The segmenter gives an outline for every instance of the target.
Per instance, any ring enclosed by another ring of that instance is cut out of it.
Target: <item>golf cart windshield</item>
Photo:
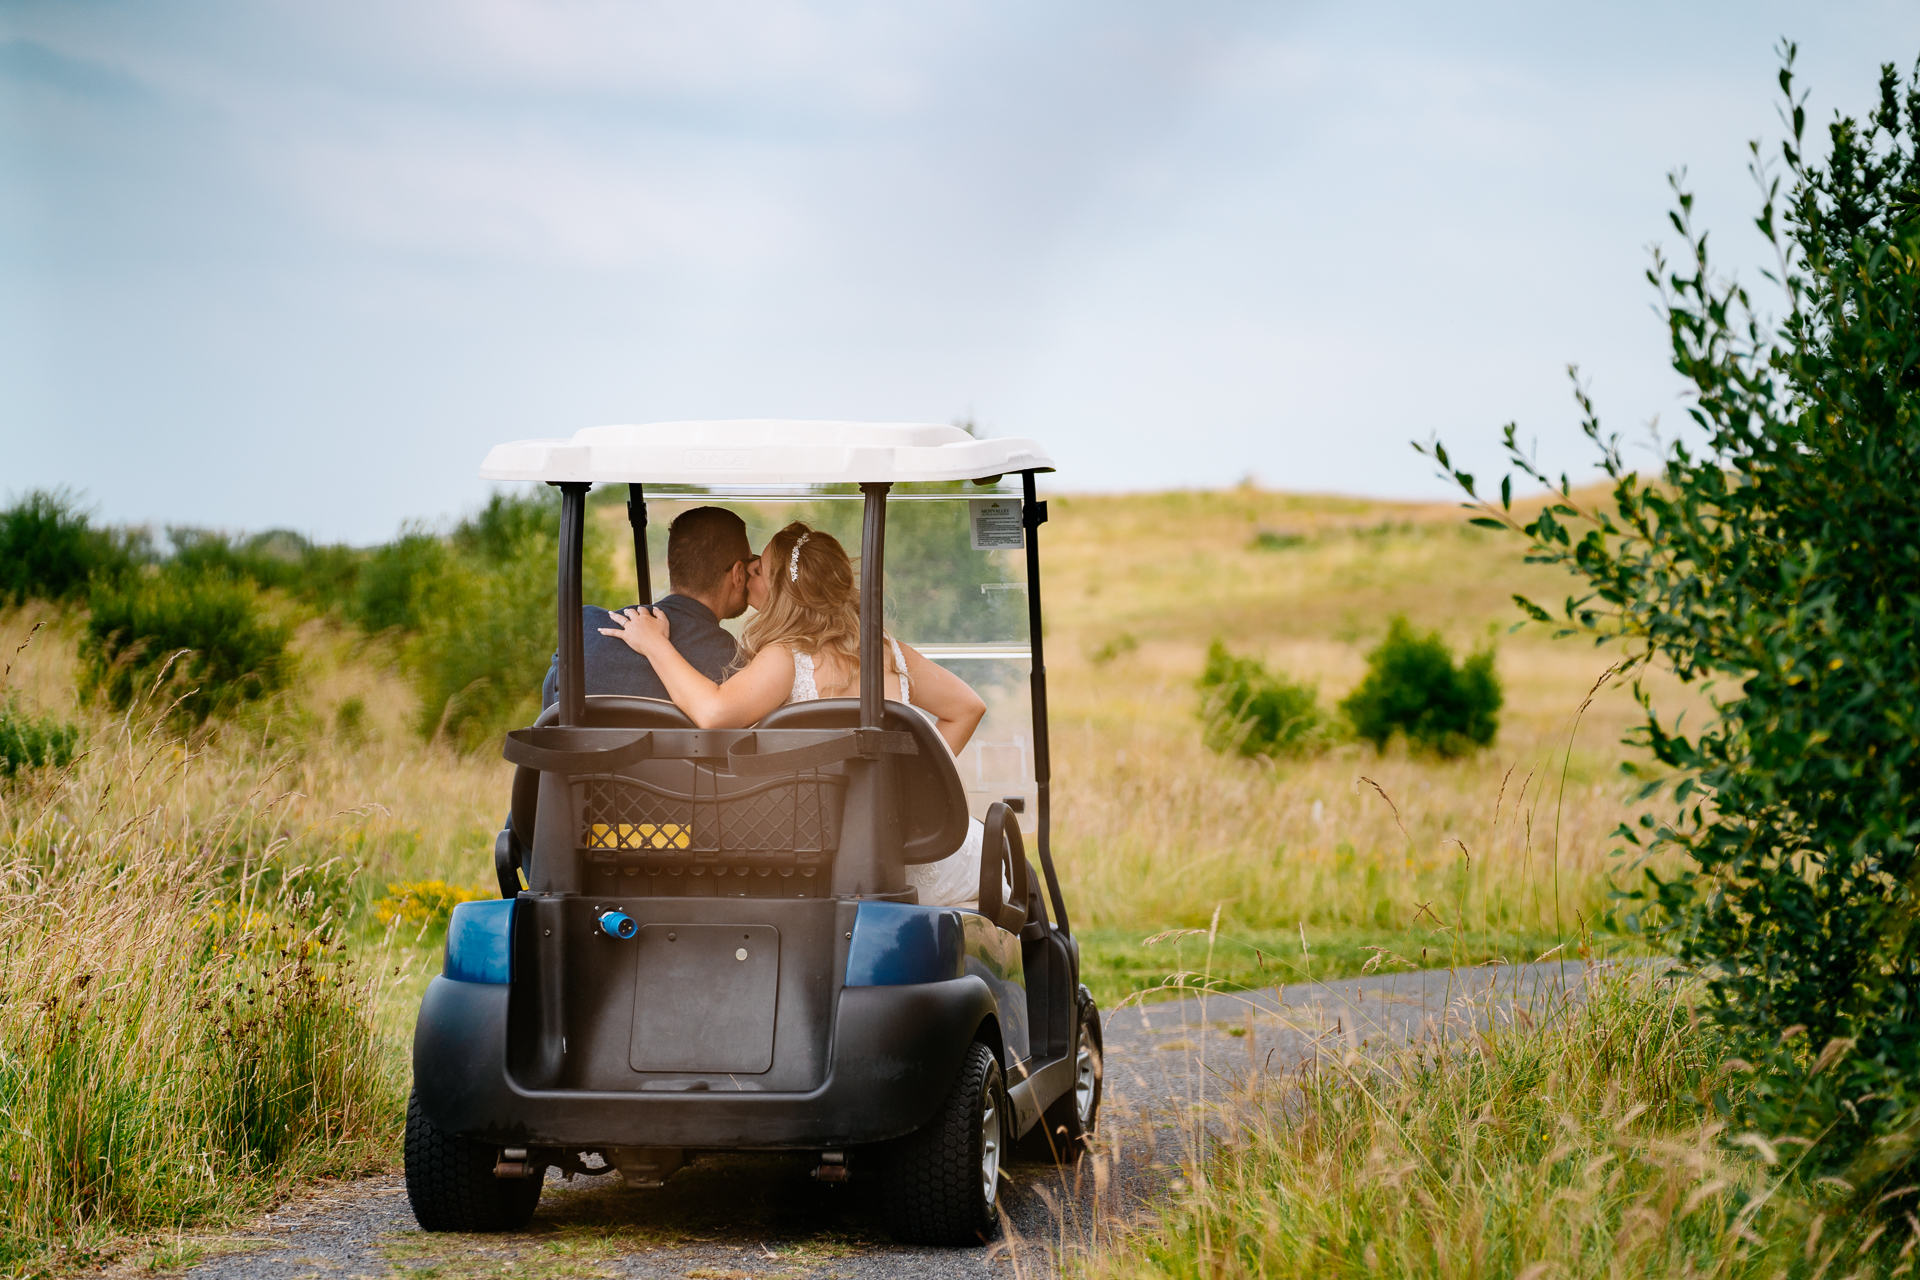
[[[901,485],[889,495],[885,555],[885,619],[888,632],[969,683],[987,703],[986,716],[956,762],[973,816],[982,818],[992,802],[1019,796],[1022,827],[1032,831],[1036,809],[1028,603],[1020,492],[967,484]],[[682,510],[709,505],[733,510],[746,522],[751,544],[758,550],[784,525],[797,519],[833,535],[857,558],[861,544],[862,496],[859,492],[785,492],[658,490],[646,489],[649,576],[656,597],[666,594],[668,525]],[[632,543],[614,535],[626,562],[619,577],[630,584]],[[723,624],[737,632],[750,616]]]

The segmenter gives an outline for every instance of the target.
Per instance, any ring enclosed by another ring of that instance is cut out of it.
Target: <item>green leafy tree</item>
[[[1687,871],[1646,891],[1684,961],[1705,978],[1716,1015],[1753,1071],[1733,1101],[1750,1124],[1812,1145],[1796,1158],[1866,1191],[1913,1160],[1920,1107],[1920,873],[1920,805],[1920,432],[1920,91],[1883,67],[1876,109],[1862,120],[1838,115],[1828,127],[1825,160],[1807,154],[1805,96],[1795,96],[1790,44],[1779,75],[1789,126],[1777,166],[1752,146],[1763,198],[1756,226],[1776,250],[1784,317],[1768,326],[1740,283],[1716,275],[1681,183],[1672,222],[1688,248],[1681,264],[1653,263],[1676,368],[1689,385],[1691,437],[1667,444],[1655,477],[1636,475],[1576,380],[1584,427],[1612,484],[1609,504],[1579,503],[1564,475],[1553,485],[1506,430],[1506,446],[1518,473],[1556,490],[1533,520],[1512,514],[1510,473],[1477,521],[1520,530],[1531,542],[1529,559],[1566,566],[1585,588],[1562,608],[1568,630],[1625,646],[1629,668],[1661,664],[1708,691],[1712,715],[1691,732],[1650,705],[1638,739],[1671,771],[1680,812],[1670,825],[1644,816],[1630,840],[1685,850]],[[1435,441],[1431,452],[1470,496],[1475,485]],[[1520,599],[1529,616],[1550,622],[1547,610]]]
[[[1358,736],[1383,751],[1395,733],[1403,734],[1411,746],[1449,756],[1460,755],[1493,742],[1504,697],[1491,648],[1480,649],[1459,663],[1439,633],[1416,634],[1404,616],[1392,618],[1387,636],[1368,654],[1368,673],[1339,707]]]

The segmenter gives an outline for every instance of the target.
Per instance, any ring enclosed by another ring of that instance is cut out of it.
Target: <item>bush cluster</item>
[[[122,572],[145,551],[140,536],[94,528],[68,492],[33,490],[0,513],[0,604],[24,602],[29,599],[66,600],[84,595],[96,574]]]
[[[1404,617],[1393,618],[1384,640],[1369,653],[1367,675],[1331,716],[1319,707],[1316,687],[1268,670],[1258,659],[1233,656],[1218,639],[1213,641],[1199,682],[1204,741],[1213,751],[1272,757],[1316,749],[1348,736],[1362,740],[1383,751],[1397,733],[1414,749],[1452,757],[1490,744],[1496,734],[1503,695],[1491,647],[1478,650],[1459,663],[1439,633],[1416,634]]]
[[[415,525],[384,546],[364,550],[318,544],[287,529],[242,536],[193,527],[169,527],[167,552],[157,554],[143,533],[96,529],[65,493],[33,492],[0,513],[0,600],[85,598],[91,610],[82,647],[81,689],[120,711],[147,696],[182,722],[197,724],[285,688],[294,674],[290,623],[269,618],[274,597],[338,614],[368,632],[399,632],[403,660],[423,698],[417,725],[424,736],[444,733],[460,746],[476,746],[512,720],[532,718],[553,642],[559,496],[544,489],[523,495],[499,494],[443,537]],[[614,590],[607,548],[595,545],[590,532],[584,584],[587,600],[610,599]]]
[[[1317,703],[1317,686],[1295,682],[1269,670],[1257,659],[1232,656],[1218,638],[1209,647],[1206,665],[1198,682],[1202,695],[1201,711],[1206,745],[1216,752],[1233,752],[1247,757],[1296,754],[1319,742],[1324,735],[1325,718]]]
[[[173,549],[168,566],[192,578],[223,574],[232,579],[247,579],[261,589],[280,589],[290,596],[324,608],[349,605],[356,599],[356,587],[368,554],[342,545],[319,545],[295,531],[277,529],[251,535],[232,535],[218,531],[189,527],[168,527],[167,534]]]
[[[404,554],[415,556],[401,613],[416,626],[405,646],[405,662],[422,697],[417,726],[424,736],[443,735],[464,749],[476,748],[513,723],[530,723],[539,710],[539,691],[550,661],[555,634],[559,496],[554,490],[539,490],[521,495],[494,494],[484,508],[455,527],[438,559],[418,543]],[[591,536],[591,521],[583,561],[583,600],[609,600],[615,588],[606,547]],[[396,578],[407,563],[396,551]]]
[[[199,574],[172,572],[133,576],[123,583],[97,585],[90,598],[90,613],[80,648],[82,694],[100,697],[118,711],[144,697],[176,719],[199,723],[285,687],[293,671],[287,648],[291,628],[264,619],[254,583],[218,570]]]
[[[50,766],[61,768],[71,763],[79,738],[78,728],[50,717],[36,717],[22,709],[10,699],[0,703],[0,778],[11,777],[19,771]]]
[[[1458,664],[1439,633],[1416,634],[1405,617],[1394,617],[1382,642],[1368,656],[1368,672],[1359,685],[1339,706],[1357,736],[1383,751],[1393,734],[1403,734],[1411,745],[1451,757],[1490,744],[1496,734],[1503,693],[1495,669],[1491,647],[1477,651]]]
[[[371,633],[397,628],[406,631],[418,630],[422,621],[422,605],[427,585],[445,569],[449,555],[444,540],[422,529],[410,527],[394,540],[370,551],[361,566],[354,591],[347,603],[347,616]]]

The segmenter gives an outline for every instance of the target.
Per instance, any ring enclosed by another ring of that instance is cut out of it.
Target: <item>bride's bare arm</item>
[[[767,645],[746,667],[718,685],[696,670],[670,643],[670,623],[663,611],[634,609],[608,615],[614,626],[600,629],[601,634],[619,637],[650,662],[674,702],[701,728],[742,728],[750,726],[787,700],[793,686],[793,661],[790,651],[780,644]]]
[[[943,738],[956,755],[966,746],[985,712],[985,703],[965,681],[917,652],[912,646],[902,643],[909,678],[912,704],[934,715]]]

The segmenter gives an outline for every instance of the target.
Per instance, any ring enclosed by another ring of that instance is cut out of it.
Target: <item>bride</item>
[[[748,599],[756,614],[745,626],[731,675],[719,685],[698,672],[670,643],[670,624],[664,612],[638,607],[608,614],[614,626],[599,631],[619,638],[650,661],[674,703],[700,728],[745,728],[784,703],[858,695],[860,677],[858,583],[846,551],[835,537],[795,521],[775,534],[748,572]],[[985,713],[985,704],[968,684],[913,649],[888,635],[883,688],[885,696],[927,714],[952,752],[962,751]],[[965,843],[953,856],[930,865],[908,867],[909,879],[926,905],[972,906],[977,897],[982,828],[973,820]]]

